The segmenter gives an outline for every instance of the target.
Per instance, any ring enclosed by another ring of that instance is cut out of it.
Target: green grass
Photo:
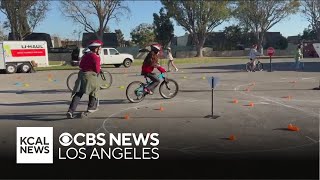
[[[235,63],[239,63],[247,61],[247,59],[243,57],[231,58],[216,58],[208,57],[204,57],[202,58],[175,58],[174,61],[175,64],[201,64],[216,63],[231,62]],[[141,59],[136,59],[134,63],[133,62],[133,66],[138,66],[142,65],[143,60]],[[169,61],[166,59],[161,59],[160,62],[160,64],[165,64]]]
[[[68,65],[61,65],[59,66],[42,67],[38,67],[34,69],[37,71],[42,71],[57,70],[75,70],[79,69],[79,67]]]
[[[209,57],[195,58],[197,57],[191,58],[175,58],[174,61],[175,64],[201,64],[218,63],[222,63],[226,62],[231,63],[244,63],[248,61],[248,57],[243,56],[245,57]],[[34,68],[38,71],[57,70],[75,70],[79,69],[78,67],[69,65],[60,65],[63,63],[60,61],[49,61],[50,67],[44,67]],[[133,62],[132,66],[141,66],[143,62],[143,59],[135,59],[134,64]],[[166,65],[168,61],[167,59],[161,59],[160,62],[161,65]],[[261,57],[261,59],[269,59],[269,57]],[[280,57],[283,58],[291,58],[289,57]],[[105,67],[110,67],[109,65],[107,66],[102,66]],[[280,58],[278,57],[272,57],[275,58]]]
[[[52,66],[60,65],[64,64],[64,61],[49,61],[49,65]]]

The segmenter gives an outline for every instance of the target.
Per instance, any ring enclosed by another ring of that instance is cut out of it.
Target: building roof
[[[47,43],[48,48],[52,48],[53,47],[50,34],[44,33],[32,33],[28,35],[24,38],[24,41],[46,41]],[[13,40],[13,36],[12,33],[9,33],[8,40]]]
[[[119,44],[117,38],[116,33],[104,33],[102,41],[103,41],[103,47],[117,47]],[[90,41],[97,39],[96,35],[93,33],[83,33],[82,42],[82,47],[86,47]]]

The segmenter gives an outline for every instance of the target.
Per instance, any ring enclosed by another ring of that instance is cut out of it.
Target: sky
[[[138,0],[132,0],[130,1],[124,1],[131,11],[128,16],[122,16],[119,22],[111,21],[108,25],[113,33],[115,29],[120,29],[124,35],[125,40],[131,39],[130,32],[137,26],[142,23],[153,24],[153,13],[159,13],[159,11],[162,6],[161,2],[158,0]],[[57,35],[61,38],[67,39],[71,39],[75,40],[79,39],[79,35],[73,31],[82,32],[83,28],[69,19],[63,16],[59,8],[59,1],[51,1],[50,9],[45,20],[38,25],[33,32],[42,32],[50,34],[52,36]],[[303,31],[309,24],[307,20],[300,14],[296,14],[289,17],[272,27],[269,31],[274,32],[280,32],[284,37],[297,35]],[[175,36],[181,36],[185,34],[185,30],[180,26],[173,20],[174,28],[174,32]],[[234,21],[230,21],[222,24],[214,29],[214,31],[220,31],[224,29],[224,27],[232,25],[237,23]],[[2,24],[6,17],[1,13],[0,16],[0,21]],[[80,35],[80,40],[82,37]]]

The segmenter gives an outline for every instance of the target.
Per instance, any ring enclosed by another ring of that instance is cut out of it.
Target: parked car
[[[105,47],[101,49],[101,55],[100,53],[101,60],[101,64],[106,65],[114,65],[115,67],[119,67],[122,65],[127,68],[131,66],[131,65],[134,61],[134,59],[133,55],[124,53],[119,53],[117,49],[113,48],[107,48]],[[71,63],[74,67],[75,66],[79,65],[79,61],[81,58],[82,57],[84,48],[79,48],[81,49],[76,49],[71,53],[72,59]]]

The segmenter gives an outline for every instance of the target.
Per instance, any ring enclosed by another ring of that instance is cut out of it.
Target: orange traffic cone
[[[288,100],[292,99],[292,96],[285,96],[281,98],[288,99],[290,99]]]
[[[124,117],[124,119],[128,120],[129,118],[130,120],[130,117],[127,113]]]
[[[164,111],[164,107],[160,106],[160,109],[159,109],[161,112]]]
[[[234,99],[233,102],[235,104],[237,104],[239,101],[236,99]]]
[[[234,141],[236,139],[234,135],[231,135],[229,138],[229,140]]]
[[[250,102],[248,106],[250,107],[254,107],[254,103],[252,102]]]
[[[300,129],[298,127],[291,124],[288,125],[288,130],[293,131],[299,131]]]

